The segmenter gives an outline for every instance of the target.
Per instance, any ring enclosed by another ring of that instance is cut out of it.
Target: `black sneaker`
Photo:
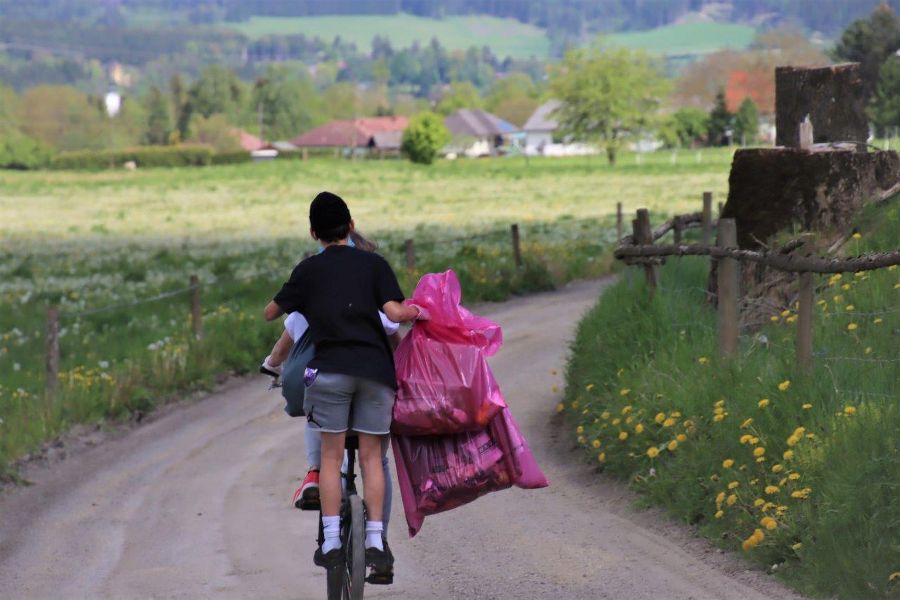
[[[366,548],[365,555],[367,566],[371,567],[370,572],[366,579],[367,583],[379,585],[388,585],[393,583],[394,572],[393,569],[394,558],[386,540],[383,541],[384,549],[380,550],[375,548]]]
[[[314,565],[330,569],[339,566],[344,563],[344,554],[342,548],[335,548],[324,554],[320,546],[314,553]]]

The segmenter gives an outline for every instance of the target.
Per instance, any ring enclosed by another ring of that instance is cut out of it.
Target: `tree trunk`
[[[616,149],[611,146],[607,146],[606,150],[609,166],[615,166],[616,156]]]

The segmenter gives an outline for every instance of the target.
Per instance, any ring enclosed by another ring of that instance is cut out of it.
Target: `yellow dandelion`
[[[879,317],[880,318],[876,318],[873,320],[873,324],[878,325],[882,324],[883,323],[883,319]]]
[[[753,450],[753,453],[754,457],[760,457],[764,455],[765,453],[765,448],[763,447],[758,447]]]
[[[900,579],[900,572],[894,572],[889,575],[889,581],[892,582],[898,579]]]
[[[749,434],[745,434],[740,437],[740,443],[742,444],[746,444],[750,442],[753,438],[753,436]]]
[[[620,441],[624,441],[627,440],[628,436],[628,432],[623,431],[618,434],[618,438]]]
[[[661,424],[666,420],[666,416],[665,413],[661,412],[659,414],[658,412],[654,419],[656,423]]]
[[[625,420],[626,425],[627,424],[631,424],[632,423],[634,419],[632,416],[628,416]]]
[[[802,476],[798,473],[794,472],[795,473],[791,473],[788,475],[788,479],[794,481],[799,480]]]
[[[812,408],[814,406],[810,403],[805,403],[800,407],[804,410],[808,410]]]
[[[769,399],[765,398],[763,399],[762,399],[757,403],[759,408],[763,408],[767,407],[770,403]]]
[[[625,415],[629,413],[634,409],[631,405],[626,405],[622,410],[620,414]]]
[[[862,237],[860,233],[856,232],[852,235],[852,237],[853,239],[858,240]]]
[[[722,467],[727,469],[731,468],[734,464],[734,460],[729,458],[730,459],[725,459],[722,464]]]
[[[777,474],[778,473],[782,472],[784,469],[783,465],[779,464],[776,464],[772,466],[772,472]]]
[[[621,423],[621,419],[617,417],[612,420],[612,425],[618,425]]]
[[[558,403],[556,407],[557,414],[558,413],[560,413],[564,411],[565,407],[566,406],[562,403]]]
[[[578,400],[574,400],[570,405],[572,409],[574,409],[578,408],[579,405],[579,401]]]
[[[777,522],[773,517],[765,516],[760,520],[760,524],[768,530],[774,530],[777,526]]]
[[[592,443],[593,448],[597,449],[598,448],[601,446],[601,442],[599,439],[595,439]]]
[[[676,436],[676,440],[680,443],[684,442],[687,440],[687,436],[684,434],[679,434]]]
[[[777,494],[780,490],[780,488],[776,486],[772,485],[767,485],[764,490],[767,495],[772,495]]]
[[[852,416],[856,414],[857,410],[854,406],[846,406],[843,410],[844,414],[848,416]]]
[[[786,380],[780,383],[777,386],[780,391],[785,391],[789,388],[791,384],[791,380]]]
[[[783,453],[783,456],[784,460],[790,460],[794,457],[794,453],[792,450],[788,450]]]
[[[672,440],[667,444],[667,448],[669,451],[673,451],[677,448],[678,444],[677,440]]]
[[[721,399],[714,403],[714,407],[716,408],[720,408],[725,406],[725,400],[723,399]]]
[[[873,352],[873,348],[871,347],[866,347],[864,350],[864,354],[866,354],[867,355],[872,353]]]
[[[721,422],[726,417],[728,413],[721,413],[723,414],[718,414],[714,415],[713,420],[715,422]]]
[[[859,326],[855,323],[849,323],[847,326],[847,330],[850,331],[855,331],[858,327]]]
[[[787,440],[787,444],[790,446],[793,446],[800,442],[800,437],[795,435],[791,435]]]
[[[855,305],[851,304],[848,304],[845,308],[846,311],[851,312],[854,310],[855,310]]]
[[[580,425],[576,428],[576,433],[580,434],[584,432],[584,427]]]
[[[747,418],[740,426],[741,429],[749,427],[753,422],[753,418]]]
[[[657,457],[659,453],[659,449],[654,446],[652,446],[647,449],[646,453],[648,457],[653,458]]]
[[[724,511],[720,510],[719,510],[715,513],[714,518],[719,519],[721,519],[724,515],[725,514]]]
[[[586,392],[587,391],[591,391],[596,386],[592,383],[585,385]]]
[[[709,359],[707,357],[703,356],[702,356],[697,359],[697,362],[702,365],[709,363]]]
[[[779,317],[775,315],[774,315],[770,317],[770,321],[775,322],[779,321]]]
[[[737,496],[733,494],[730,494],[726,499],[726,505],[728,506],[732,506],[735,504],[737,500]]]
[[[725,501],[726,495],[727,494],[723,491],[718,494],[715,500],[717,505],[721,504]]]
[[[598,454],[598,462],[603,462],[606,460],[606,456],[605,452],[602,452]]]
[[[786,323],[791,324],[792,324],[797,321],[798,318],[797,315],[792,315],[786,319],[785,320]]]
[[[627,396],[630,392],[631,390],[628,388],[622,388],[620,391],[620,395],[624,397],[625,396]]]
[[[577,441],[580,444],[584,444],[586,441],[584,437],[585,436],[578,436]]]
[[[641,423],[637,423],[639,424],[636,424],[634,429],[636,434],[637,433],[639,434],[642,433],[644,431],[644,427]]]
[[[674,418],[670,417],[665,419],[662,423],[664,427],[671,427],[675,425],[676,424],[676,420]]]
[[[729,490],[736,489],[741,484],[737,481],[732,481],[727,486]]]
[[[605,411],[601,414],[601,418],[605,420],[608,420],[610,416],[610,413],[607,411]]]
[[[757,498],[754,502],[754,506],[758,508],[759,507],[763,506],[765,504],[765,500],[761,498]]]
[[[849,283],[846,283],[841,286],[841,289],[846,291],[850,289],[851,287]]]
[[[784,317],[788,317],[791,313],[792,312],[788,309],[786,309],[781,312],[781,316]]]
[[[799,542],[794,544],[791,547],[792,550],[797,551],[801,549],[803,545],[803,544]]]

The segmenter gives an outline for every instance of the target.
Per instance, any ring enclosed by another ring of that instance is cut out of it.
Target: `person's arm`
[[[389,301],[383,305],[382,310],[389,319],[396,323],[401,323],[413,321],[417,319],[420,313],[419,309],[414,306],[408,306],[396,301]]]
[[[283,315],[285,311],[273,300],[268,303],[264,310],[264,316],[267,321],[271,321]]]

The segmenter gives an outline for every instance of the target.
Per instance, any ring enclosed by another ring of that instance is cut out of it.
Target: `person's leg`
[[[342,544],[340,538],[340,509],[341,501],[340,466],[343,456],[345,432],[338,433],[322,432],[322,463],[320,473],[320,497],[324,534],[324,538],[321,551],[323,557],[332,551],[341,548]]]
[[[383,550],[383,512],[385,489],[385,484],[382,460],[382,445],[381,436],[359,433],[360,464],[362,469],[364,493],[367,507],[366,536],[365,547]]]
[[[319,469],[321,464],[321,459],[322,453],[321,446],[322,442],[321,433],[315,429],[307,422],[305,434],[306,458],[307,465],[309,470]]]
[[[383,520],[383,525],[384,537],[387,537],[388,528],[392,506],[392,479],[389,461],[387,454],[390,446],[390,436],[382,436],[382,460],[384,483]]]
[[[300,486],[295,490],[292,500],[292,505],[299,509],[310,510],[318,510],[320,506],[319,480],[321,460],[321,432],[315,429],[307,422],[304,434],[306,453],[307,472]]]

